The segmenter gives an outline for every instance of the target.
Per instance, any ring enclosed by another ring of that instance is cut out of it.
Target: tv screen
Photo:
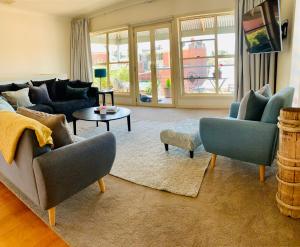
[[[279,0],[267,0],[262,3],[243,15],[243,27],[245,34],[246,41],[248,48],[249,53],[259,53],[280,52],[282,49],[282,40],[280,19]]]

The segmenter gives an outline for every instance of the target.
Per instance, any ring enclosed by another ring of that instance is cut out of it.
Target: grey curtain
[[[91,48],[89,30],[88,23],[88,19],[81,19],[79,20],[73,20],[71,24],[71,79],[76,80],[81,80],[87,82],[91,82],[93,77],[92,74],[92,63]]]
[[[264,0],[236,0],[235,18],[236,34],[236,42],[235,65],[235,100],[240,101],[245,94],[247,92],[252,89],[256,90],[264,85],[269,83],[274,92],[274,84],[275,58],[275,54],[249,54],[247,51],[247,45],[245,39],[244,32],[242,26],[242,18],[243,14],[247,12],[262,2]]]

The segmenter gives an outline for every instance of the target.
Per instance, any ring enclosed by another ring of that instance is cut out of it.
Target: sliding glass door
[[[137,103],[141,105],[162,106],[168,106],[173,105],[173,94],[172,75],[171,46],[170,38],[171,28],[170,23],[160,24],[161,25],[148,26],[136,28],[134,32],[135,38],[136,62],[135,67],[136,79],[137,83],[136,88],[136,95]]]

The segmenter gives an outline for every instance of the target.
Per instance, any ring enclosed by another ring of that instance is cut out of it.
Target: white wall
[[[277,90],[279,90],[285,87],[291,83],[291,73],[292,51],[292,47],[294,28],[294,15],[296,3],[296,0],[283,0],[285,1],[281,1],[281,19],[282,21],[286,19],[289,19],[288,36],[283,42],[283,50],[280,54],[279,52],[278,60],[277,83]]]
[[[0,81],[27,79],[53,75],[58,75],[62,74],[68,76],[70,71],[70,18],[58,17],[36,13],[17,10],[4,6],[0,6]]]
[[[278,67],[278,78],[277,89],[281,89],[287,86],[293,86],[295,89],[294,106],[300,107],[300,28],[299,30],[300,22],[300,1],[294,0],[286,0],[281,2],[281,14],[282,20],[287,19],[289,20],[289,27],[288,38],[284,41],[283,46],[283,51],[279,54]]]
[[[152,2],[110,12],[95,14],[90,20],[90,31],[94,32],[117,28],[124,26],[132,26],[165,20],[172,17],[176,17],[197,14],[203,14],[216,13],[234,10],[234,0],[159,0],[155,0]],[[204,108],[227,108],[232,101],[234,97],[211,97],[203,96],[183,97],[178,94],[177,105],[178,107],[197,108],[201,107]],[[121,97],[116,97],[117,103],[131,104],[135,104],[134,94],[131,98]],[[175,78],[174,83],[177,88],[179,88],[179,78]],[[178,66],[176,64],[174,69],[178,70]]]

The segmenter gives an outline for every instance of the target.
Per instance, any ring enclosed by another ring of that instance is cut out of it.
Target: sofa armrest
[[[74,143],[52,151],[35,158],[33,161],[33,167],[36,181],[40,204],[43,209],[47,209],[51,208],[90,185],[110,172],[115,158],[116,150],[116,143],[114,135],[110,133],[106,133],[77,143]]]
[[[201,139],[205,148],[208,152],[228,157],[235,159],[258,164],[271,165],[274,159],[275,153],[277,147],[278,131],[276,124],[272,124],[260,122],[243,120],[212,118],[202,118],[200,121],[200,131]]]
[[[230,107],[229,117],[233,118],[237,118],[239,110],[240,104],[240,102],[233,102]]]
[[[94,106],[99,106],[99,89],[96,87],[91,87],[88,92],[88,96],[92,98],[96,98],[96,105]]]

